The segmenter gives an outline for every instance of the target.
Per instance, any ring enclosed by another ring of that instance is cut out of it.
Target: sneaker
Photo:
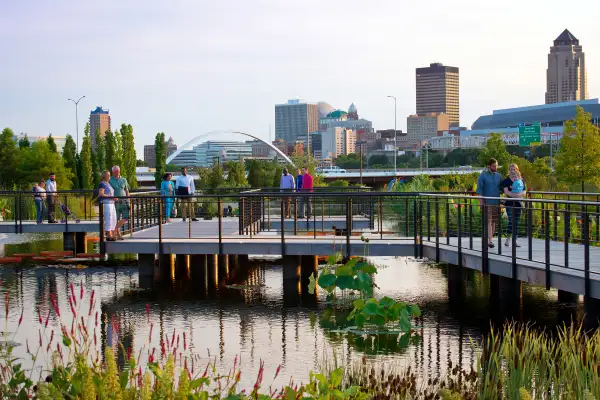
[[[493,242],[489,242],[488,245],[489,248],[494,248],[495,246]]]
[[[185,222],[186,222],[186,218],[183,218],[182,221]]]
[[[198,218],[192,218],[192,221],[199,221]]]
[[[521,246],[517,241],[515,244],[515,247],[521,247]]]
[[[506,246],[504,247],[509,247],[510,243],[510,239],[507,238],[504,244]]]

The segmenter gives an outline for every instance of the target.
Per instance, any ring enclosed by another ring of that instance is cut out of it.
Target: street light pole
[[[69,97],[68,101],[72,101],[75,105],[76,111],[76,153],[78,154],[79,152],[78,147],[79,143],[78,124],[78,103],[86,96],[82,96],[76,101],[72,99],[70,98]]]
[[[395,96],[388,95],[387,97],[389,98],[393,98],[394,100],[394,171],[396,174],[397,170],[397,142],[396,144],[397,136],[397,131],[396,127],[397,121],[397,100]]]

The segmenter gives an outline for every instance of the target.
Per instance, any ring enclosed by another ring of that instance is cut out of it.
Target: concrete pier
[[[138,257],[138,284],[140,288],[148,289],[153,287],[154,282],[155,264],[155,254],[139,254]]]
[[[558,290],[558,301],[562,303],[566,303],[575,304],[578,302],[579,298],[579,294],[575,293],[568,292],[563,290]]]
[[[63,232],[63,249],[66,251],[73,251],[75,254],[80,253],[86,253],[87,251],[86,232]]]
[[[303,281],[307,279],[314,273],[316,279],[318,272],[318,257],[311,255],[304,255],[300,256],[301,260],[301,276]]]
[[[584,313],[585,311],[584,320],[584,329],[594,329],[599,326],[600,310],[600,300],[598,299],[587,296],[584,296]]]
[[[184,279],[189,279],[190,273],[189,255],[176,255],[175,260],[175,278],[179,280]]]
[[[301,277],[301,273],[302,265],[301,256],[286,256],[282,258],[283,276],[284,281],[289,280],[297,280]]]

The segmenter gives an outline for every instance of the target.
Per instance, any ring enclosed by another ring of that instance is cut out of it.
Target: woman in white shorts
[[[114,201],[114,191],[108,182],[110,178],[110,173],[106,170],[101,173],[101,181],[99,184],[99,194],[100,204],[103,208],[104,228],[106,232],[106,241],[115,241],[115,229],[117,221],[116,212]]]

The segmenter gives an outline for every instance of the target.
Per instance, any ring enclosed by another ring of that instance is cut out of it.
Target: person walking
[[[309,171],[307,167],[303,167],[302,170],[303,175],[302,180],[302,191],[308,193],[313,191],[313,178]],[[302,218],[307,217],[305,218],[310,219],[312,212],[312,198],[308,196],[305,196],[303,204],[304,208],[300,210],[303,215]]]
[[[387,190],[388,192],[395,191],[399,184],[403,183],[401,175],[397,173],[393,179],[389,182],[387,186]]]
[[[106,233],[107,241],[115,241],[116,239],[115,230],[117,223],[116,211],[114,201],[114,190],[109,183],[110,177],[110,173],[106,170],[101,173],[101,180],[98,187],[98,194],[100,205],[103,209],[103,218],[104,230]]]
[[[524,197],[526,193],[526,186],[520,172],[518,165],[512,162],[509,167],[509,174],[507,178],[502,181],[501,186],[503,193],[509,200],[506,200],[504,205],[506,209],[508,218],[507,231],[507,237],[505,243],[506,247],[510,246],[511,238],[514,229],[515,234],[515,247],[521,247],[516,239],[518,239],[519,225],[523,205],[520,199]],[[513,227],[513,219],[514,221],[514,228]]]
[[[46,197],[47,205],[48,223],[57,223],[55,217],[56,205],[58,197],[57,188],[56,178],[54,172],[49,173],[49,178],[46,182]]]
[[[280,192],[288,192],[290,193],[294,191],[295,187],[295,180],[293,176],[289,173],[287,168],[284,168],[280,181]],[[281,199],[284,205],[284,212],[285,218],[290,218],[290,197],[286,196],[282,196]]]
[[[480,175],[477,182],[477,193],[479,196],[486,197],[486,199],[479,199],[482,211],[487,208],[487,221],[488,245],[490,248],[494,248],[493,238],[499,214],[500,198],[500,184],[502,180],[501,175],[497,172],[498,164],[497,160],[491,157],[487,163],[487,167]]]
[[[304,206],[302,197],[296,197],[295,199],[294,197],[295,210],[294,210],[297,217],[302,218],[303,218],[303,212],[304,214],[303,208]],[[300,192],[302,188],[303,178],[303,174],[301,170],[297,168],[296,173],[296,192]]]
[[[176,178],[175,188],[176,190],[176,194],[180,199],[180,205],[182,212],[182,216],[184,223],[189,215],[192,221],[198,221],[193,212],[193,208],[191,196],[195,193],[195,186],[193,178],[187,174],[187,167],[183,167],[181,170],[181,175]]]
[[[114,230],[115,232],[116,239],[123,240],[122,236],[121,229],[128,221],[130,217],[130,188],[127,179],[120,174],[120,167],[116,165],[112,167],[112,175],[109,180],[109,183],[113,190],[114,196],[118,198],[114,200],[117,222]]]
[[[167,223],[171,222],[170,218],[173,212],[174,205],[175,187],[174,183],[172,180],[172,173],[166,173],[163,177],[161,184],[160,191],[161,196],[165,196],[164,203],[164,215]]]
[[[45,181],[42,179],[39,184],[34,184],[34,200],[36,208],[36,220],[37,224],[41,224],[43,221],[46,209],[45,203],[46,199]]]

